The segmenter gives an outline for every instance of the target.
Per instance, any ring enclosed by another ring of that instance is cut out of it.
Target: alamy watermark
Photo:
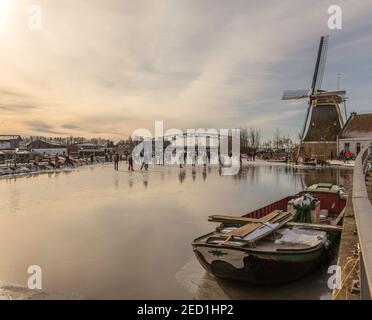
[[[327,22],[328,28],[331,30],[341,30],[342,28],[342,8],[338,5],[334,4],[334,5],[329,6],[327,12],[330,15]]]
[[[35,3],[29,5],[27,11],[28,15],[28,19],[27,23],[29,30],[41,30],[43,27],[43,13],[42,8],[39,4]],[[330,30],[342,30],[342,9],[340,5],[334,4],[327,7],[327,12],[329,15],[327,22],[327,25]]]
[[[27,10],[28,16],[27,25],[30,30],[41,30],[43,26],[43,12],[41,6],[37,4],[32,4],[30,5],[29,5]]]
[[[240,129],[232,129],[230,133],[228,129],[187,129],[186,132],[175,128],[169,129],[164,132],[164,126],[163,121],[155,121],[155,135],[152,135],[150,130],[142,128],[135,130],[131,136],[133,141],[139,142],[134,148],[132,152],[132,156],[134,163],[139,164],[145,163],[152,164],[154,160],[156,164],[175,165],[185,165],[208,164],[221,165],[221,175],[234,175],[238,174],[240,167]]]
[[[28,277],[27,286],[29,289],[34,290],[41,290],[42,288],[42,270],[40,266],[38,265],[30,265],[27,270],[27,272],[30,276]]]
[[[328,267],[327,273],[332,275],[328,278],[327,285],[330,290],[334,290],[336,289],[340,290],[341,289],[342,279],[342,269],[340,266],[336,265],[332,265]]]

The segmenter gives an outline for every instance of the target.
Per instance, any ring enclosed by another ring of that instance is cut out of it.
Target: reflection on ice
[[[27,277],[26,271],[29,265],[40,265],[43,270],[43,281],[44,289],[95,298],[255,298],[270,298],[280,294],[280,289],[264,290],[218,281],[207,275],[194,259],[190,242],[195,238],[210,231],[215,225],[206,220],[210,214],[242,214],[300,190],[315,182],[321,181],[345,184],[351,176],[351,170],[336,170],[332,169],[307,171],[279,166],[246,166],[235,176],[223,176],[217,167],[202,166],[181,168],[162,166],[151,166],[147,172],[136,171],[128,172],[123,163],[116,173],[111,165],[99,165],[63,172],[0,179],[0,249],[2,253],[0,268],[0,281],[25,285]],[[322,276],[317,275],[309,284],[310,291],[302,297],[320,297],[325,291],[319,288],[326,285]],[[289,286],[284,297],[290,297],[296,290]]]

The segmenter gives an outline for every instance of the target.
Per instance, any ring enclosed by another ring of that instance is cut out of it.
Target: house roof
[[[34,144],[40,143],[43,144],[51,146],[54,146],[58,148],[58,147],[61,148],[65,148],[67,147],[57,142],[53,141],[38,139],[36,140],[34,140],[30,142],[27,146],[29,147],[33,145]]]
[[[21,141],[23,139],[18,135],[0,135],[0,141],[4,141],[17,140]]]
[[[85,142],[81,143],[77,143],[73,145],[80,146],[97,146],[99,145],[94,143],[88,142]]]
[[[360,114],[352,113],[341,132],[340,131],[339,139],[352,138],[372,138],[372,113],[366,114]]]

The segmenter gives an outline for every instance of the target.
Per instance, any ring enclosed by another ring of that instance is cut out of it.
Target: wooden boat
[[[301,278],[319,266],[326,256],[331,245],[343,228],[338,225],[341,220],[346,207],[347,195],[342,188],[331,184],[320,183],[310,187],[304,191],[292,196],[287,197],[239,217],[234,217],[222,215],[214,215],[209,217],[209,221],[222,222],[214,231],[200,237],[192,242],[194,252],[201,265],[210,273],[217,277],[245,281],[258,284],[269,284],[289,282]],[[302,223],[291,221],[293,214],[287,212],[289,207],[288,202],[309,193],[319,200],[317,207],[321,213],[328,213],[327,217],[323,216],[321,223]],[[276,226],[271,225],[271,232],[263,232],[259,235],[257,224],[266,226],[267,222],[280,224]],[[256,232],[255,236],[248,231],[252,229]]]

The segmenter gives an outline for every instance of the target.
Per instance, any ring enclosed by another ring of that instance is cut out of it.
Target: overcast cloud
[[[164,120],[166,128],[228,128],[244,126],[254,126],[260,128],[266,137],[271,137],[278,127],[284,135],[296,136],[302,125],[306,106],[305,102],[288,103],[280,101],[283,89],[306,89],[310,85],[319,38],[324,34],[330,34],[329,52],[323,88],[335,89],[337,85],[337,74],[342,73],[341,86],[347,90],[349,111],[371,112],[372,92],[370,82],[372,67],[372,2],[368,0],[356,1],[318,1],[298,0],[288,1],[266,0],[259,1],[243,0],[238,1],[212,0],[58,0],[0,0],[0,133],[101,136],[117,139],[130,134],[137,128],[144,127],[153,130],[154,120]],[[39,4],[43,11],[43,29],[39,31],[27,29],[27,6],[33,3]],[[330,4],[339,4],[343,10],[343,30],[330,31],[327,27],[327,9]]]

